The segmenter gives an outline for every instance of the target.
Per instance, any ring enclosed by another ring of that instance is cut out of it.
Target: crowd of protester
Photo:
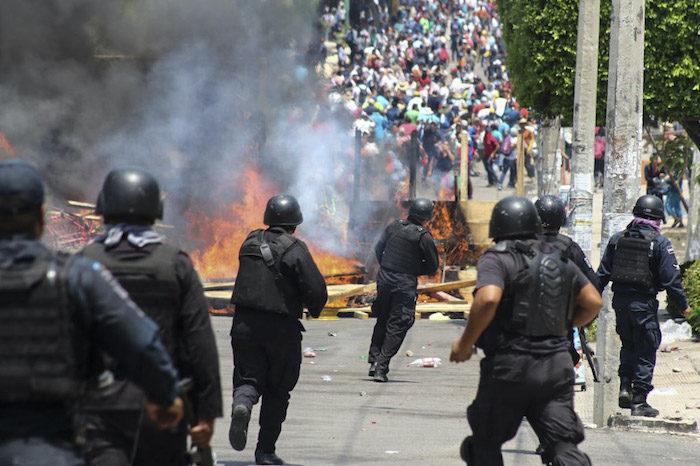
[[[367,173],[383,172],[388,178],[398,181],[407,179],[412,136],[417,146],[420,185],[425,194],[440,199],[454,199],[459,175],[462,135],[466,134],[470,177],[483,176],[489,186],[499,189],[514,187],[517,167],[516,142],[519,133],[523,134],[526,180],[531,181],[535,171],[531,155],[535,154],[535,124],[529,120],[528,110],[520,107],[512,95],[500,22],[495,3],[478,0],[401,0],[395,9],[383,2],[378,2],[378,8],[361,11],[359,24],[345,30],[346,13],[342,0],[335,6],[327,6],[322,18],[327,41],[335,41],[337,59],[331,79],[330,104],[352,116],[354,129],[361,133],[363,164]],[[324,41],[322,48],[325,56],[327,49]]]

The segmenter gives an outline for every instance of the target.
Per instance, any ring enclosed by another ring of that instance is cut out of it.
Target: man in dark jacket
[[[167,244],[162,236],[151,229],[156,219],[162,218],[163,208],[160,189],[157,181],[149,172],[136,168],[113,169],[107,176],[97,201],[96,213],[103,216],[108,230],[83,250],[83,255],[99,262],[106,266],[145,313],[159,325],[161,338],[177,368],[179,376],[193,380],[192,398],[198,423],[189,430],[193,444],[201,448],[208,446],[213,433],[214,419],[223,415],[217,348],[209,316],[209,307],[197,274],[187,254],[177,248]],[[188,429],[184,422],[172,431],[161,431],[142,416],[143,394],[136,386],[114,375],[115,367],[107,363],[98,388],[89,392],[84,404],[88,421],[88,441],[87,458],[90,464],[102,466],[140,465],[186,466]]]
[[[78,449],[84,445],[82,426],[76,416],[76,404],[83,394],[91,372],[91,364],[102,351],[118,362],[123,373],[146,393],[148,414],[163,427],[176,426],[182,416],[182,401],[177,396],[178,390],[175,370],[158,336],[157,326],[143,314],[105,268],[90,259],[57,253],[46,248],[40,241],[44,226],[44,188],[38,170],[20,159],[0,162],[0,312],[3,321],[0,332],[0,464],[24,464],[36,466],[84,464]]]
[[[585,254],[577,243],[567,236],[559,232],[566,222],[566,216],[565,207],[561,198],[551,195],[546,195],[535,201],[535,206],[542,224],[543,230],[543,234],[539,237],[546,242],[553,244],[563,251],[570,260],[574,262],[584,274],[591,284],[597,288],[598,282],[596,273]]]
[[[305,307],[314,318],[319,316],[327,300],[326,284],[304,242],[292,236],[303,218],[297,199],[288,194],[277,194],[268,201],[262,222],[270,228],[251,232],[241,247],[239,254],[240,263],[232,298],[235,312],[231,333],[234,362],[233,387],[233,408],[229,439],[234,449],[242,451],[247,443],[247,434],[252,408],[262,396],[262,406],[259,419],[260,429],[255,454],[256,464],[286,464],[274,451],[285,418],[291,392],[298,381],[301,363],[301,341],[304,328],[300,321]]]
[[[620,378],[619,407],[631,408],[633,416],[656,417],[660,412],[647,404],[647,395],[653,388],[652,382],[657,350],[660,344],[661,334],[658,319],[658,302],[656,298],[658,291],[666,290],[668,297],[689,315],[690,311],[683,287],[679,266],[670,240],[661,234],[660,225],[664,217],[664,203],[655,195],[644,195],[638,199],[633,210],[634,218],[624,231],[616,233],[610,238],[597,272],[600,288],[604,289],[612,280],[613,299],[612,304],[616,314],[616,329],[621,339],[620,364],[618,373]]]
[[[540,237],[540,239],[555,246],[563,252],[584,274],[591,284],[598,288],[598,281],[596,273],[585,254],[577,243],[567,236],[559,233],[560,228],[566,224],[566,216],[565,207],[561,198],[551,195],[545,195],[537,200],[535,203],[543,229],[543,233]],[[579,361],[580,357],[573,340],[574,335],[573,328],[570,333],[570,339],[572,343],[570,352],[575,366]],[[585,329],[579,329],[579,332],[585,332]],[[586,341],[582,338],[582,344]]]
[[[490,235],[497,244],[487,251],[478,262],[476,292],[466,327],[460,339],[453,343],[450,361],[459,362],[471,359],[474,344],[484,351],[478,393],[466,413],[473,434],[462,442],[461,457],[469,466],[503,465],[501,445],[514,437],[525,416],[541,441],[543,463],[553,465],[590,465],[590,458],[576,447],[584,438],[583,425],[573,409],[574,374],[568,352],[570,345],[568,335],[573,326],[585,325],[594,319],[603,303],[600,295],[576,266],[551,245],[536,238],[542,229],[535,206],[527,199],[514,196],[500,200],[493,209],[490,225]]]
[[[413,201],[409,209],[408,218],[395,221],[386,228],[375,248],[375,252],[380,265],[380,269],[377,278],[377,297],[372,306],[372,314],[377,317],[371,340],[368,360],[370,364],[369,375],[376,382],[388,382],[389,362],[398,351],[407,333],[414,323],[415,315],[417,280],[418,276],[435,274],[439,265],[439,256],[432,235],[423,225],[433,217],[433,202],[427,199],[420,198]]]

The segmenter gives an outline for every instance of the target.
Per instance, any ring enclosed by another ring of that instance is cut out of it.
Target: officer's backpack
[[[180,297],[181,291],[176,272],[176,262],[181,251],[172,245],[164,244],[158,244],[150,254],[131,258],[121,257],[116,257],[108,253],[105,243],[91,243],[83,251],[83,255],[100,263],[107,268],[129,294],[131,299],[159,326],[159,336],[165,347],[177,365],[181,360],[176,350],[178,346],[177,317],[180,311],[181,304]]]
[[[241,247],[239,254],[239,268],[231,301],[234,305],[243,307],[247,309],[273,312],[298,318],[302,316],[303,306],[295,286],[281,274],[280,261],[285,252],[299,240],[290,235],[285,233],[279,235],[272,241],[266,242],[264,238],[264,229],[251,232]]]
[[[39,257],[27,268],[10,270],[0,269],[0,403],[57,403],[77,399],[84,391],[84,374],[80,374],[77,366],[74,330],[67,303],[66,290],[66,275],[71,259],[65,254],[51,252],[43,257]]]
[[[653,254],[654,238],[658,235],[658,231],[652,231],[643,235],[639,232],[625,230],[621,235],[616,244],[610,279],[612,282],[647,287],[653,287],[653,277],[651,273],[651,267],[650,259]]]

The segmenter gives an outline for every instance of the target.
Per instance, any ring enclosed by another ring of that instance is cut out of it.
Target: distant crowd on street
[[[354,118],[353,128],[361,132],[364,167],[370,172],[383,171],[390,180],[401,181],[407,178],[412,134],[416,133],[419,146],[419,172],[426,194],[439,199],[455,199],[455,184],[458,180],[462,134],[466,133],[471,177],[484,176],[489,186],[499,189],[515,187],[517,154],[515,149],[519,132],[523,132],[526,179],[531,182],[535,175],[533,159],[536,154],[536,123],[512,95],[500,20],[495,3],[475,0],[402,0],[395,11],[380,7],[378,17],[371,16],[371,10],[362,11],[360,26],[344,30],[345,12],[342,0],[336,7],[327,7],[322,18],[327,39],[336,41],[337,67],[331,78],[330,104],[344,107]]]

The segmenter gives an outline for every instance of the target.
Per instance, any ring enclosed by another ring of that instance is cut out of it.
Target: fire
[[[200,275],[205,279],[234,277],[238,269],[238,251],[249,233],[256,229],[263,228],[262,217],[267,201],[275,192],[275,187],[269,183],[257,172],[251,167],[247,167],[242,173],[239,180],[243,190],[244,196],[241,202],[230,205],[227,210],[216,218],[200,217],[192,212],[189,216],[190,224],[194,225],[198,230],[197,234],[206,247],[192,253],[192,260]]]
[[[6,156],[11,157],[17,157],[17,154],[14,148],[10,143],[4,134],[4,133],[0,132],[0,159]]]
[[[442,201],[435,202],[434,216],[425,226],[430,230],[438,244],[438,249],[442,258],[446,256],[446,261],[447,265],[458,265],[471,264],[475,263],[478,257],[478,252],[469,247],[472,241],[468,225],[460,208],[458,202]]]
[[[312,256],[319,269],[324,276],[358,272],[358,262],[355,260],[336,255],[323,250],[307,242],[307,245]]]
[[[239,266],[238,255],[240,247],[250,232],[265,227],[262,222],[267,200],[278,191],[276,187],[250,166],[241,172],[238,182],[244,195],[242,200],[229,206],[225,211],[213,218],[207,217],[203,214],[191,212],[188,217],[191,228],[191,234],[196,236],[204,247],[191,254],[193,262],[201,277],[206,280],[235,277]],[[356,261],[327,252],[307,241],[311,253],[322,274],[329,275],[357,271]],[[303,239],[303,224],[299,236]]]

